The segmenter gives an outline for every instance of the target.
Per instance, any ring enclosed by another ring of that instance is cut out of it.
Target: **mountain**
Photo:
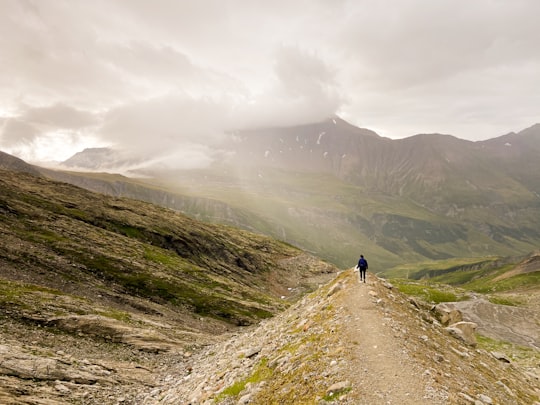
[[[293,171],[321,173],[331,173],[338,176],[343,175],[347,176],[367,154],[369,150],[383,148],[392,141],[379,137],[375,132],[355,127],[336,117],[320,123],[292,127],[259,129],[232,133],[226,143],[221,147],[232,153],[235,161],[239,161],[243,166],[254,167],[270,167]]]
[[[481,142],[472,142],[441,134],[423,134],[397,140],[384,138],[369,130],[355,127],[336,117],[318,123],[291,127],[231,132],[220,147],[223,156],[229,157],[204,170],[177,170],[139,169],[146,179],[114,179],[109,192],[159,203],[214,222],[230,224],[278,238],[313,252],[341,267],[347,267],[355,263],[360,252],[366,254],[381,272],[400,263],[491,255],[508,256],[526,254],[536,249],[540,242],[540,124],[520,132]],[[104,178],[85,180],[73,173],[50,172],[45,175],[89,187],[105,187]]]
[[[72,169],[79,169],[95,171],[103,171],[112,170],[119,171],[119,170],[128,172],[141,165],[145,166],[145,158],[131,156],[125,152],[121,152],[110,148],[103,147],[101,148],[89,148],[77,153],[62,163],[63,166]]]
[[[444,193],[451,197],[451,192],[472,193],[474,197],[486,200],[491,197],[486,191],[494,187],[504,188],[511,182],[519,182],[510,169],[519,164],[537,168],[539,164],[537,158],[540,151],[540,124],[521,132],[482,142],[472,142],[459,139],[449,135],[425,134],[397,140],[382,138],[368,130],[357,128],[336,118],[321,123],[297,127],[268,129],[239,133],[232,147],[235,159],[250,167],[272,167],[288,171],[328,173],[346,181],[373,191],[408,197],[420,203],[428,203],[429,208],[442,198],[434,197],[434,193]],[[448,199],[446,205],[455,203]],[[455,196],[458,201],[463,196]]]

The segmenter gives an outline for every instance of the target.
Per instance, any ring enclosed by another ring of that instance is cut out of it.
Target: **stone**
[[[458,339],[463,341],[465,343],[470,346],[476,346],[477,344],[476,338],[474,334],[478,324],[471,322],[459,322],[454,324],[444,329],[450,334],[450,335]]]
[[[504,389],[510,396],[514,397],[516,396],[514,392],[505,384],[501,381],[500,380],[496,382],[496,384]]]
[[[94,384],[99,381],[104,382],[108,380],[92,373],[80,370],[74,366],[59,359],[53,358],[45,358],[26,353],[19,349],[5,345],[0,345],[0,356],[3,360],[0,364],[0,374],[5,374],[24,379],[70,381],[81,384]]]
[[[243,351],[242,354],[247,358],[251,358],[257,355],[262,349],[262,347],[261,346],[257,346],[255,347],[251,347]]]
[[[459,393],[460,398],[461,397],[470,403],[473,404],[477,401],[476,400],[468,395],[464,393]]]
[[[58,382],[55,386],[55,389],[62,394],[66,395],[70,393],[71,391],[68,387],[63,384],[59,383]]]
[[[329,291],[327,295],[329,297],[333,295],[337,292],[343,289],[343,283],[339,282],[332,286],[332,287]]]
[[[479,400],[484,404],[493,404],[493,400],[490,397],[483,394],[479,394],[478,397]]]
[[[251,394],[247,394],[245,395],[244,395],[239,399],[237,403],[238,405],[242,405],[249,404],[251,401]]]
[[[348,381],[344,381],[336,383],[335,383],[329,387],[326,391],[326,394],[329,395],[335,394],[351,388],[351,383]]]
[[[462,312],[456,309],[449,308],[444,304],[439,304],[434,307],[433,311],[434,311],[436,316],[440,322],[444,326],[448,326],[463,321],[463,316]]]
[[[493,357],[502,362],[509,363],[511,363],[511,360],[503,353],[495,351],[492,351],[491,354]]]

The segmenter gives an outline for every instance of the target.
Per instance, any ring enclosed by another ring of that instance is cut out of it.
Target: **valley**
[[[41,170],[47,176],[99,192],[140,199],[181,211],[197,219],[231,225],[271,236],[312,252],[342,268],[353,266],[361,252],[370,257],[380,275],[396,265],[432,260],[471,257],[525,255],[540,247],[540,184],[535,173],[540,172],[540,126],[536,125],[522,131],[480,142],[465,141],[448,135],[426,134],[395,140],[380,137],[375,132],[353,126],[336,117],[321,122],[300,126],[233,132],[215,149],[218,156],[212,165],[203,169],[177,170],[137,165],[130,171],[128,163],[108,149],[83,151],[63,163],[69,171]],[[119,166],[128,177],[112,174]]]

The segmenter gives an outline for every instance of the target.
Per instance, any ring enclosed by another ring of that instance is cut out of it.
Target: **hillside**
[[[14,156],[8,154],[0,151],[0,169],[5,170],[28,173],[38,176],[40,175],[39,169]]]
[[[0,365],[0,402],[8,404],[61,403],[110,403],[131,387],[152,386],[157,369],[217,339],[219,335],[273,316],[286,308],[300,296],[336,274],[335,268],[289,245],[261,236],[227,227],[201,223],[176,212],[138,201],[105,196],[23,172],[0,170],[0,326],[2,361]]]

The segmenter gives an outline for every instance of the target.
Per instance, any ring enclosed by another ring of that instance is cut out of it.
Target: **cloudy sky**
[[[540,121],[540,0],[101,0],[0,0],[0,149],[32,161],[65,159],[85,147],[111,146],[201,165],[212,160],[211,147],[225,130],[316,122],[336,114],[355,125],[370,128],[385,137],[400,138],[419,133],[444,133],[471,140],[485,139],[524,129]]]

